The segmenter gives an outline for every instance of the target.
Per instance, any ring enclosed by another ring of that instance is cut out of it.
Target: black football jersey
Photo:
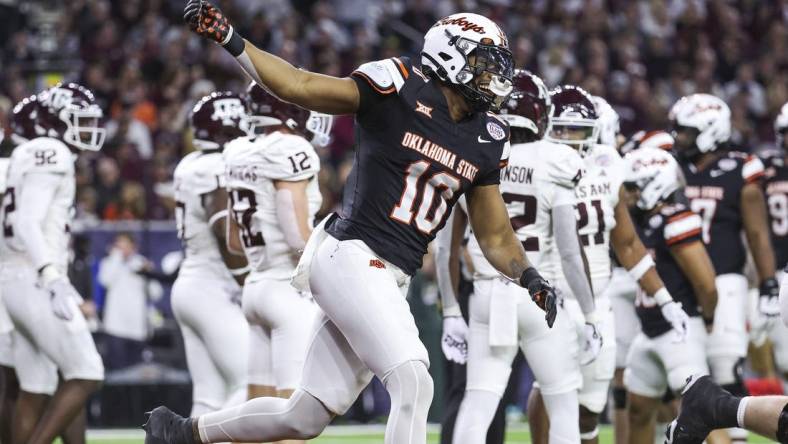
[[[743,224],[740,203],[742,188],[747,184],[761,180],[764,175],[764,166],[760,159],[754,156],[737,152],[730,152],[723,154],[703,170],[699,170],[692,164],[686,163],[681,166],[687,182],[685,193],[690,203],[690,209],[702,217],[703,223],[702,237],[718,275],[730,273],[743,273],[746,257],[746,251],[741,235]]]
[[[352,169],[344,189],[343,202],[339,215],[327,228],[328,233],[340,240],[359,239],[365,242],[376,254],[412,275],[420,267],[429,243],[441,228],[458,198],[472,186],[496,184],[500,181],[500,168],[507,163],[509,147],[509,129],[506,123],[491,113],[475,113],[459,123],[451,119],[446,100],[438,85],[406,58],[392,58],[363,64],[351,76],[357,83],[361,98],[356,118],[357,148]]]
[[[775,253],[777,269],[782,269],[788,266],[788,166],[786,156],[778,155],[766,157],[764,161],[766,168],[765,190],[773,250]]]
[[[684,310],[690,316],[700,316],[697,300],[690,282],[672,256],[669,249],[701,240],[702,230],[702,219],[681,203],[663,207],[654,215],[636,220],[636,228],[644,244],[649,250],[654,258],[657,271],[674,300],[681,303]],[[659,336],[671,330],[671,325],[663,316],[660,308],[652,298],[644,296],[640,290],[636,301],[636,311],[641,323],[642,331],[649,337]]]

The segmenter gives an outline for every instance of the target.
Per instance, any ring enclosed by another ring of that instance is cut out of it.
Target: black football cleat
[[[160,406],[151,411],[146,413],[146,422],[142,427],[145,432],[145,444],[200,444],[195,441],[192,429],[192,419],[179,416],[164,406]]]
[[[736,408],[738,404],[737,398],[713,382],[708,375],[694,375],[688,378],[687,384],[683,390],[680,412],[677,418],[667,427],[665,444],[701,444],[712,430],[736,426],[730,424],[730,419],[726,421],[722,418],[730,418],[730,414],[733,408],[733,421],[735,422]]]

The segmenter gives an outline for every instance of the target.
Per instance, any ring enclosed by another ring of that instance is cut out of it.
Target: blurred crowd
[[[550,87],[566,83],[577,84],[607,99],[620,115],[622,131],[626,137],[638,130],[665,128],[668,107],[679,97],[694,92],[708,92],[724,98],[732,108],[733,143],[745,151],[755,151],[773,144],[772,118],[788,99],[788,1],[784,0],[551,0],[225,0],[217,2],[247,40],[307,69],[341,77],[366,61],[398,55],[418,57],[424,32],[441,16],[464,10],[481,13],[497,21],[508,34],[517,65],[538,73]],[[78,165],[77,217],[84,222],[105,220],[172,219],[172,174],[177,161],[191,149],[187,114],[199,97],[217,89],[244,90],[246,79],[228,53],[193,36],[182,23],[183,0],[0,0],[0,122],[7,127],[6,117],[15,102],[61,79],[74,80],[93,90],[107,117],[108,138],[101,153],[81,158]],[[320,176],[326,212],[336,205],[350,164],[354,141],[352,118],[336,118],[330,146],[320,153],[325,158]]]

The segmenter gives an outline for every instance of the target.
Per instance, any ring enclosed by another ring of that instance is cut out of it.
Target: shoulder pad
[[[317,174],[320,169],[320,160],[312,145],[307,140],[300,136],[289,134],[274,133],[263,139],[266,146],[262,152],[263,156],[262,174],[269,179],[275,180],[298,181],[308,179]]]
[[[351,75],[362,78],[374,89],[381,94],[389,94],[400,91],[405,81],[409,77],[408,60],[405,58],[400,59],[392,56],[392,58],[364,63],[355,70]]]
[[[189,193],[200,195],[209,193],[218,188],[224,188],[225,184],[225,170],[223,158],[221,153],[211,153],[207,154],[200,152],[192,152],[182,159],[176,168],[174,174],[176,185]]]
[[[574,188],[585,173],[584,163],[578,152],[567,145],[555,143],[551,143],[550,149],[551,154],[546,163],[549,180],[557,185],[568,188]]]
[[[69,147],[59,140],[47,137],[33,139],[17,147],[16,150],[23,150],[25,158],[24,163],[25,173],[40,173],[65,174],[74,170],[74,156]]]

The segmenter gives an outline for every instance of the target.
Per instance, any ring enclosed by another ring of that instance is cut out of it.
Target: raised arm
[[[555,293],[553,288],[540,276],[538,272],[529,262],[522,245],[515,235],[510,222],[508,213],[497,185],[482,185],[471,188],[466,195],[471,226],[485,257],[501,274],[527,288],[532,298],[546,313],[547,324],[552,327],[557,313]]]
[[[360,97],[356,83],[351,78],[338,78],[298,69],[283,59],[257,48],[239,35],[223,13],[215,6],[204,0],[189,0],[184,11],[184,18],[193,32],[219,44],[234,56],[246,73],[256,82],[281,99],[308,109],[329,114],[353,114],[359,109]]]

